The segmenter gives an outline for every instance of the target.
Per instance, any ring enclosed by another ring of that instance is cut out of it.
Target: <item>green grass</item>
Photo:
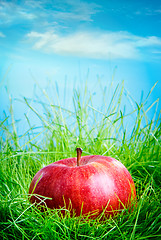
[[[123,83],[115,87],[109,86],[110,90],[102,87],[100,98],[100,105],[94,101],[95,96],[89,92],[86,85],[82,91],[74,90],[71,98],[73,102],[73,108],[71,109],[62,104],[58,90],[53,93],[53,100],[49,95],[48,90],[42,90],[41,99],[24,99],[23,102],[28,108],[29,112],[36,116],[41,121],[42,127],[32,125],[32,118],[25,114],[25,118],[29,130],[19,137],[18,129],[23,123],[15,121],[14,116],[14,112],[11,99],[10,112],[9,116],[4,115],[4,120],[0,122],[1,133],[0,140],[0,231],[1,239],[64,239],[113,239],[127,240],[142,239],[161,239],[161,129],[160,114],[157,109],[158,101],[148,106],[148,100],[152,91],[152,89],[145,99],[141,98],[140,103],[135,102],[130,95],[126,92]],[[109,155],[121,161],[127,168],[131,174],[135,183],[137,192],[137,207],[131,212],[126,211],[113,218],[100,220],[99,216],[96,220],[88,219],[81,219],[81,217],[71,217],[67,211],[63,218],[59,210],[52,210],[48,209],[45,213],[40,212],[34,205],[30,204],[28,197],[28,189],[31,181],[36,172],[45,165],[58,160],[76,155],[75,151],[76,147],[83,147],[83,155],[94,154]],[[131,106],[131,110],[127,110],[123,105],[124,101]],[[150,111],[153,111],[153,117],[149,120],[148,115]]]

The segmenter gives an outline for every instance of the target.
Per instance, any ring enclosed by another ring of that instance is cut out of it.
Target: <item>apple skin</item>
[[[100,155],[92,155],[88,156],[82,156],[80,160],[80,166],[77,166],[77,158],[72,158],[62,159],[47,166],[38,171],[34,177],[29,187],[30,201],[32,203],[36,202],[43,206],[40,195],[52,199],[45,199],[45,205],[52,209],[58,209],[63,207],[68,208],[70,205],[74,209],[76,216],[93,212],[95,212],[94,217],[97,217],[105,208],[105,215],[113,215],[126,207],[130,207],[136,198],[136,189],[131,175],[123,164],[114,158]]]

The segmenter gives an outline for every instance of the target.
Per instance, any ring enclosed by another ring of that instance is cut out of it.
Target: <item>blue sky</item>
[[[69,91],[72,90],[74,82],[84,82],[87,78],[88,73],[88,81],[89,85],[93,91],[98,91],[95,88],[95,81],[99,77],[105,86],[107,81],[111,81],[115,69],[116,69],[114,81],[117,83],[124,80],[126,88],[138,102],[143,89],[145,96],[152,87],[158,80],[158,83],[152,95],[152,102],[160,97],[161,82],[161,2],[157,0],[149,1],[137,0],[133,1],[125,0],[114,0],[110,1],[106,0],[82,0],[14,0],[10,1],[0,0],[0,7],[0,100],[1,104],[0,111],[1,117],[3,110],[8,109],[8,97],[6,93],[5,86],[7,86],[9,92],[14,99],[24,96],[30,98],[34,98],[34,78],[42,87],[46,86],[48,81],[54,82],[57,81],[59,86],[63,89],[64,85],[64,80],[66,77],[69,87]],[[15,111],[18,118],[19,104],[15,102]],[[23,107],[21,112],[25,111]]]

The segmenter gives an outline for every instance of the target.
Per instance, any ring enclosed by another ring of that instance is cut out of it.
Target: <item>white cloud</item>
[[[137,10],[133,13],[136,15],[149,16],[156,16],[161,14],[161,9],[160,8],[156,9],[158,8],[152,8],[151,6],[149,7],[145,6],[147,7],[139,7],[139,10]]]
[[[156,51],[158,50],[152,52],[155,54],[161,54],[161,51]]]
[[[7,37],[1,32],[0,33],[0,37],[5,38],[3,37]]]
[[[62,4],[66,3],[68,7],[63,11],[58,12],[58,16],[62,18],[74,20],[85,21],[92,21],[92,16],[96,14],[96,13],[101,11],[102,7],[99,5],[95,3],[91,3],[83,1],[69,0],[64,0],[64,3]],[[65,11],[68,9],[70,9],[70,11]]]
[[[50,16],[52,19],[64,21],[63,20],[69,21],[71,20],[88,21],[92,21],[92,15],[93,15],[100,11],[102,7],[99,5],[95,3],[91,3],[80,0],[65,0],[59,1],[61,0],[54,0],[56,1],[52,2],[49,0],[44,1],[42,0],[37,1],[33,0],[26,0],[25,2],[26,6],[28,6],[37,10],[38,10],[39,13],[43,13],[44,17],[48,18]],[[46,9],[48,10],[46,13]],[[45,7],[48,6],[48,8]]]
[[[27,9],[20,5],[15,3],[12,1],[10,2],[2,0],[1,2],[0,0],[0,23],[4,25],[5,24],[12,24],[12,23],[21,21],[26,20],[32,20],[38,17],[35,14],[31,13],[29,9]]]
[[[25,19],[29,20],[33,20],[33,19],[37,18],[35,14],[31,13],[28,12],[22,9],[23,10],[20,9],[17,14],[19,14],[19,17]]]
[[[15,1],[0,0],[0,24],[13,24],[14,22],[31,21],[33,25],[41,26],[46,25],[53,26],[53,22],[59,22],[60,26],[62,23],[66,25],[77,22],[88,22],[93,21],[92,17],[98,12],[100,12],[101,6],[92,2],[90,3],[84,1],[74,0],[61,0],[63,1],[57,0],[53,1],[47,0],[46,1],[40,0],[37,1],[33,0],[26,0],[19,4]]]
[[[127,32],[99,32],[95,33],[91,32],[79,32],[71,34],[64,36],[58,34],[54,32],[39,33],[37,32],[30,32],[27,36],[33,44],[33,48],[37,50],[41,50],[45,52],[63,55],[69,55],[83,57],[99,59],[115,58],[120,59],[140,59],[143,55],[142,51],[146,49],[146,51],[151,47],[157,46],[161,46],[161,39],[157,37],[153,36],[149,37],[141,37],[133,35]]]
[[[157,9],[156,11],[155,9],[155,12],[161,14],[161,9]]]
[[[161,38],[155,36],[151,36],[149,37],[145,37],[147,38],[141,37],[139,37],[137,42],[137,46],[140,47],[144,47],[148,46],[146,47],[151,46],[161,46]]]

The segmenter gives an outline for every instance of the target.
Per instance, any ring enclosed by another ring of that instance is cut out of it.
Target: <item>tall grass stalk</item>
[[[158,99],[149,106],[147,103],[152,90],[151,89],[147,97],[138,104],[124,88],[124,83],[117,85],[114,89],[111,84],[110,88],[102,88],[101,96],[103,103],[99,106],[94,100],[94,95],[89,92],[86,84],[83,92],[74,88],[72,98],[73,104],[73,108],[67,107],[69,99],[67,99],[67,93],[64,93],[64,99],[67,104],[63,105],[58,90],[51,97],[46,90],[41,90],[41,99],[31,99],[24,98],[23,102],[28,107],[29,111],[37,117],[42,124],[38,127],[33,125],[29,115],[25,113],[25,119],[28,125],[28,130],[19,137],[18,130],[18,124],[15,120],[11,99],[10,116],[4,115],[4,119],[0,123],[1,134],[0,139],[0,231],[1,239],[64,239],[115,239],[126,240],[161,239],[161,233],[161,162],[161,131],[160,114],[158,110]],[[134,210],[130,212],[126,211],[121,213],[116,217],[102,220],[99,217],[94,220],[88,218],[83,220],[81,217],[71,217],[67,210],[65,216],[62,216],[60,210],[55,209],[53,210],[49,209],[44,213],[40,212],[28,199],[28,189],[31,181],[36,172],[45,165],[63,158],[75,156],[75,151],[76,147],[82,147],[84,155],[93,154],[109,155],[119,160],[127,167],[133,178],[136,185],[137,193],[137,205]],[[123,104],[124,99],[130,103],[131,110],[127,111]],[[154,113],[153,117],[149,119],[148,114],[151,109]],[[22,144],[19,143],[23,140]]]

